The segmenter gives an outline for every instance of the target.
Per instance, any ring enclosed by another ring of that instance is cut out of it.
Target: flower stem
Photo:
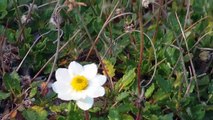
[[[84,111],[85,116],[85,120],[89,120],[89,112],[88,111]]]

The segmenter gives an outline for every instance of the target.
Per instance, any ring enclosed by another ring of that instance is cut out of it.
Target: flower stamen
[[[79,76],[75,76],[72,80],[70,84],[73,89],[77,91],[81,91],[86,89],[88,85],[88,81],[87,78],[86,78],[83,76],[77,75]]]

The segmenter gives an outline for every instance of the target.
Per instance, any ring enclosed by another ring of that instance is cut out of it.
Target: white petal
[[[84,99],[77,100],[76,105],[77,103],[78,107],[82,109],[83,110],[87,110],[91,108],[94,102],[94,99],[89,97],[87,97]]]
[[[105,90],[102,86],[96,85],[93,85],[89,86],[87,90],[87,94],[89,97],[96,98],[102,96],[104,96],[105,92]]]
[[[68,67],[69,73],[73,75],[75,75],[80,74],[83,70],[83,66],[80,64],[74,61],[70,63]]]
[[[92,82],[96,83],[100,85],[103,85],[106,81],[107,79],[105,75],[96,75],[95,78],[92,79]]]
[[[83,66],[84,70],[82,74],[83,75],[88,79],[92,79],[96,76],[97,72],[98,69],[96,64],[92,63],[93,64],[90,64]]]
[[[69,83],[68,83],[61,81],[57,81],[53,83],[52,86],[53,91],[57,93],[63,93],[71,90]]]
[[[73,97],[73,100],[85,99],[87,96],[87,92],[85,91],[78,92],[74,90],[72,90],[71,93]]]
[[[57,81],[63,81],[67,82],[70,81],[72,76],[69,74],[68,69],[64,68],[58,68],[56,71],[55,76]]]
[[[69,90],[68,92],[60,93],[58,94],[58,98],[62,99],[60,100],[71,101],[69,100],[74,100],[73,96]]]

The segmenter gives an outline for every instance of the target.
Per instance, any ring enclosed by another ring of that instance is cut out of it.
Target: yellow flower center
[[[77,75],[79,76],[75,76],[72,80],[70,84],[74,90],[79,91],[81,91],[87,88],[88,84],[88,82],[87,78],[86,78],[83,76]]]

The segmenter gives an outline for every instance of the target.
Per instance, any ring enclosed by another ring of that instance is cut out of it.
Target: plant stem
[[[137,71],[137,83],[138,93],[138,97],[142,96],[141,95],[141,84],[140,86],[141,80],[141,66],[143,58],[144,46],[144,37],[143,30],[144,32],[143,28],[143,24],[142,17],[143,19],[142,12],[142,8],[140,4],[139,6],[139,14],[138,12],[139,17],[140,33],[140,55]],[[138,100],[137,105],[138,111],[137,115],[136,120],[140,120],[141,118],[141,114],[140,116],[141,110],[140,100],[139,102]]]
[[[85,120],[89,120],[89,112],[88,111],[84,111],[85,116]]]
[[[44,93],[51,78],[55,68],[58,57],[59,50],[60,46],[60,42],[61,34],[60,36],[61,32],[60,27],[60,23],[58,22],[59,20],[58,21],[59,11],[57,13],[57,9],[58,9],[60,5],[60,1],[58,1],[54,10],[54,13],[52,14],[58,14],[56,15],[57,19],[57,25],[56,23],[57,32],[57,46],[54,60],[52,66],[51,71],[47,80],[43,89],[44,91],[41,92],[44,94],[46,93]]]
[[[140,84],[141,74],[141,66],[143,58],[144,46],[144,37],[143,30],[144,32],[143,28],[142,13],[142,8],[138,8],[140,9],[138,15],[139,13],[139,18],[140,32],[140,54],[138,66],[137,70],[137,74],[138,82],[137,81],[138,87],[138,95],[140,95],[141,88]]]

